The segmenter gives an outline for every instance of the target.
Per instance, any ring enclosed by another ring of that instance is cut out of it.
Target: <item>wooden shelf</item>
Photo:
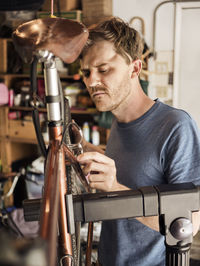
[[[24,111],[29,112],[33,111],[34,108],[32,107],[16,106],[11,106],[13,107],[9,107],[9,110],[18,111]],[[47,111],[46,108],[38,108],[39,112],[46,112]]]
[[[6,78],[4,77],[9,78],[30,78],[30,74],[26,73],[28,74],[20,73],[2,73],[1,71],[0,76],[0,78]],[[59,74],[59,77],[62,79],[74,79],[74,75],[75,76],[78,74],[72,75]],[[44,78],[44,75],[43,74],[39,74],[38,73],[37,78]]]
[[[8,41],[12,41],[12,38],[0,38],[1,41],[5,41],[3,40]]]
[[[2,78],[6,77],[15,78],[15,77],[20,78],[27,78],[31,76],[28,74],[24,74],[10,73],[0,73],[0,77]]]
[[[78,109],[72,108],[71,111],[72,114],[81,114],[85,115],[84,114],[88,115],[93,114],[98,114],[98,111],[94,108],[87,108],[89,109],[76,108]],[[12,106],[14,107],[9,107],[9,110],[18,111],[28,111],[26,112],[30,111],[30,113],[33,109],[33,107],[29,107],[17,106]],[[38,108],[38,111],[41,112],[47,112],[47,109],[45,108]]]

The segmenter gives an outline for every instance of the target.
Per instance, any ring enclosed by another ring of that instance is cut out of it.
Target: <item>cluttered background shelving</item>
[[[32,146],[37,144],[34,127],[33,126],[31,113],[32,109],[31,104],[30,77],[30,65],[24,64],[15,51],[11,38],[0,38],[0,53],[1,57],[0,72],[1,99],[0,114],[1,119],[0,126],[0,133],[1,165],[2,172],[7,172],[12,171],[12,163],[17,160],[37,155],[37,148]],[[99,115],[95,108],[83,83],[79,71],[79,63],[75,61],[72,65],[67,65],[57,58],[56,62],[63,90],[64,96],[68,98],[71,108],[72,117],[82,128],[85,121],[88,122],[89,128],[92,130],[93,125],[98,126],[98,119]],[[46,115],[46,110],[44,102],[44,97],[45,93],[42,64],[38,63],[38,106],[40,114],[40,120],[43,126],[44,136],[47,136]],[[106,140],[105,137],[105,130],[98,128],[101,132],[100,144],[105,145]]]
[[[5,220],[7,215],[17,216],[14,219],[22,234],[33,237],[37,234],[38,224],[27,225],[24,220],[22,209],[22,203],[24,199],[41,198],[44,181],[44,159],[40,151],[37,141],[32,118],[32,101],[30,85],[30,65],[24,63],[15,50],[12,39],[12,31],[21,23],[37,18],[43,18],[50,15],[50,1],[46,0],[40,11],[0,12],[0,14],[7,22],[2,24],[0,19],[0,194],[3,195],[3,201],[0,200],[0,207],[6,210],[3,217],[0,221]],[[71,109],[71,113],[72,117],[83,130],[86,139],[91,142],[105,149],[107,139],[109,132],[109,126],[102,126],[102,117],[93,104],[81,78],[80,67],[78,60],[71,64],[66,64],[56,57],[56,63],[62,86],[64,97],[68,98]],[[43,72],[43,65],[38,62],[37,69],[37,75],[38,97],[37,101],[42,133],[47,146],[49,140],[48,136],[47,113],[45,102],[45,92]],[[55,15],[81,22],[84,12],[80,8],[80,1],[74,0],[72,1],[60,1],[61,5],[60,8]],[[97,230],[97,240],[93,239],[95,244],[98,240],[100,225],[97,223],[95,227],[94,234]],[[82,238],[86,237],[87,232],[81,232]],[[93,23],[87,16],[88,22]],[[84,248],[85,239],[83,239],[83,250]],[[84,225],[81,230],[84,231]],[[85,1],[86,6],[88,1]],[[109,12],[112,12],[110,7]]]

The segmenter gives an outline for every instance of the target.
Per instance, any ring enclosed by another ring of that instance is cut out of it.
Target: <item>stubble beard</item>
[[[111,94],[107,94],[108,98],[107,100],[106,98],[106,103],[101,103],[97,101],[95,103],[97,110],[101,112],[110,111],[114,113],[119,111],[117,110],[121,110],[129,104],[129,100],[131,96],[131,91],[132,89],[131,84],[130,84],[124,80],[123,80],[115,91],[119,93]],[[121,93],[124,89],[126,92],[127,93],[122,95],[124,96],[120,97]],[[123,85],[126,84],[126,86]]]
[[[124,76],[123,80],[121,80],[120,84],[115,89],[111,90],[105,88],[101,88],[105,91],[106,94],[103,99],[93,99],[93,101],[95,104],[97,110],[101,112],[104,112],[109,111],[114,112],[118,109],[126,105],[129,101],[128,97],[130,96],[132,87],[131,88],[131,83],[128,82],[127,76]],[[121,96],[121,95],[125,90],[127,92]]]
[[[118,101],[119,97],[118,98],[116,94],[114,97],[114,100],[112,99],[110,95],[106,94],[108,95],[104,97],[108,97],[107,99],[103,100],[94,100],[95,105],[97,110],[101,112],[105,112],[109,111],[111,112],[117,110],[121,105],[124,101],[125,99],[123,98],[119,100],[121,101]]]

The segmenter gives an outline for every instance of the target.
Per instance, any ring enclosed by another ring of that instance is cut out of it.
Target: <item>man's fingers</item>
[[[83,171],[85,175],[86,175],[89,182],[90,187],[93,188],[104,191],[111,191],[115,189],[116,189],[116,183],[117,185],[116,176],[116,169],[114,161],[110,158],[100,153],[96,152],[86,152],[82,154],[80,154],[77,158],[77,159],[83,167]]]
[[[83,167],[82,171],[83,169],[84,174],[86,174],[86,175],[91,172],[97,172],[102,173],[107,171],[107,166],[105,165],[94,162],[91,162],[87,164]]]
[[[105,181],[105,177],[103,175],[99,174],[91,174],[90,172],[90,176],[89,174],[88,179],[90,183],[93,182],[104,182]]]
[[[107,163],[113,161],[113,160],[103,154],[102,154],[98,152],[86,152],[82,154],[77,157],[77,160],[81,163],[83,163],[89,161],[95,161],[101,163]]]

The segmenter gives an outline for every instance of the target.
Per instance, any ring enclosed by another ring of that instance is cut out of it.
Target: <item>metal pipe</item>
[[[61,102],[60,94],[60,90],[59,85],[60,87],[59,80],[57,70],[56,68],[55,57],[52,53],[46,50],[38,50],[37,55],[38,59],[39,57],[39,62],[44,62],[44,73],[45,89],[47,112],[48,121],[51,122],[57,122],[61,120],[61,106],[60,100]]]
[[[44,71],[45,88],[46,98],[48,97],[52,97],[52,101],[47,102],[47,109],[48,121],[59,121],[61,120],[60,103],[58,99],[54,100],[53,97],[60,97],[59,89],[58,84],[58,77],[57,70],[55,64],[55,60],[52,59],[51,62],[45,63],[44,66],[45,66]]]
[[[57,219],[58,215],[59,197],[59,179],[57,174],[58,168],[58,143],[52,143],[50,151],[47,158],[45,176],[44,195],[42,201],[42,206],[40,218],[40,234],[39,234],[41,238],[47,241],[48,245],[48,255],[47,260],[49,266],[54,266],[56,262],[57,253],[55,244],[57,239]]]
[[[169,1],[164,1],[159,4],[158,4],[154,10],[153,17],[153,42],[152,46],[153,52],[152,50],[154,57],[155,60],[156,58],[156,50],[155,46],[156,32],[156,14],[158,9],[163,5],[168,3],[172,3],[176,4],[177,3],[192,2],[200,2],[200,0],[167,0]]]
[[[65,166],[65,155],[64,150],[62,145],[59,151],[59,169],[58,173],[59,177],[59,192],[60,208],[59,227],[60,235],[61,255],[62,265],[67,266],[69,266],[73,264],[73,258],[72,241],[71,236],[69,232],[68,227],[67,214],[65,197],[67,193],[66,177]]]
[[[176,1],[172,0],[168,0],[170,1],[166,1],[159,3],[161,4],[158,4],[154,10],[153,17],[153,42],[152,47],[153,45],[153,52],[152,50],[153,54],[155,60],[156,58],[156,51],[155,47],[156,31],[156,14],[158,9],[163,5],[169,3],[173,3]]]

